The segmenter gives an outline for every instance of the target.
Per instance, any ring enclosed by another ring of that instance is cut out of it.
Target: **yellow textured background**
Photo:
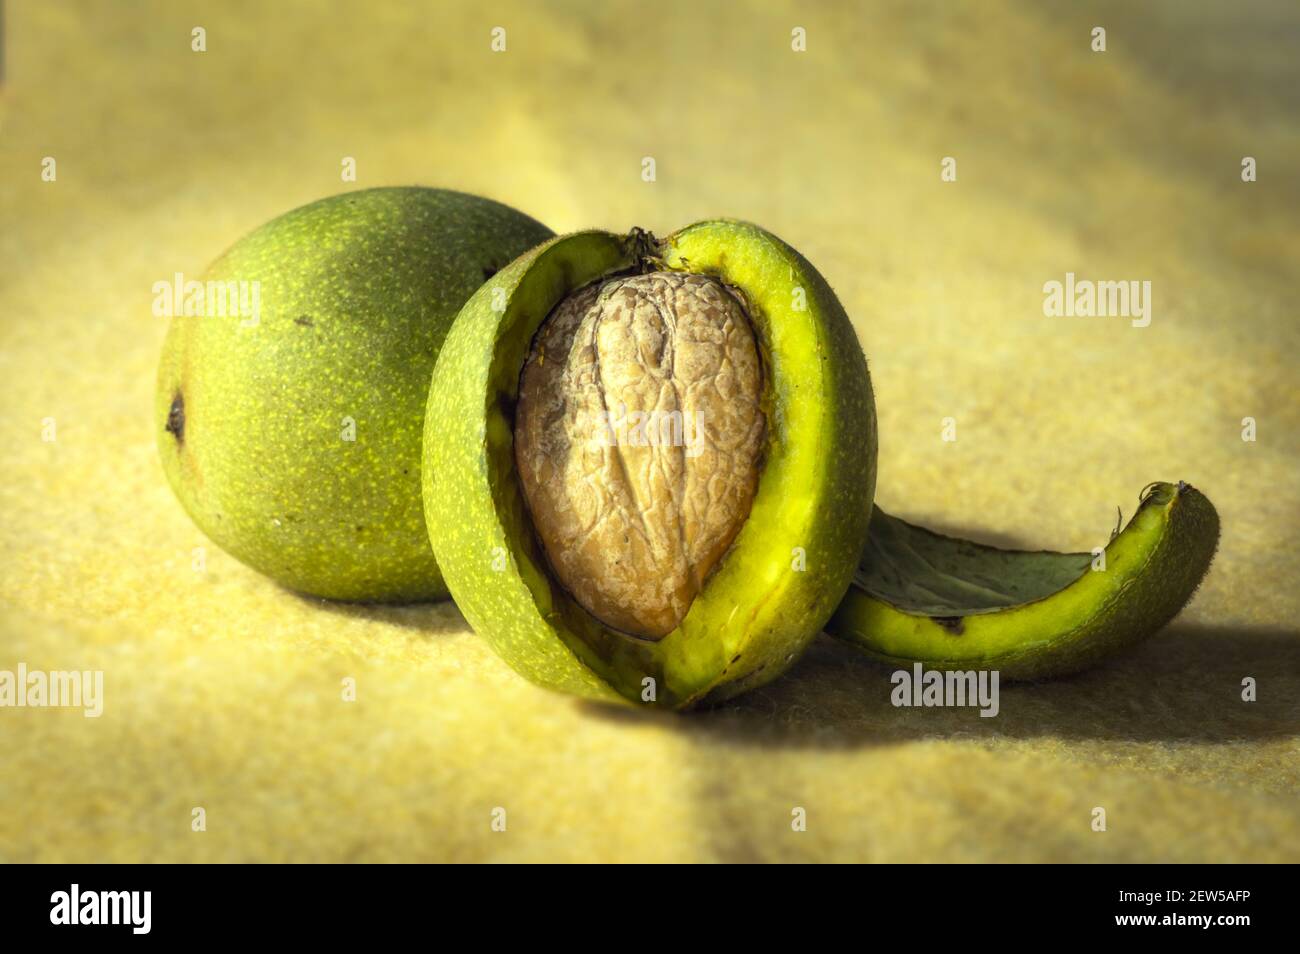
[[[0,860],[1300,860],[1300,656],[1297,524],[1300,79],[1295,50],[1300,8],[1274,3],[746,5],[695,0],[641,4],[8,3],[5,76],[0,116],[0,668],[103,669],[106,699],[100,720],[67,710],[0,709]],[[683,717],[611,711],[532,688],[497,660],[450,606],[385,608],[327,605],[286,593],[211,547],[205,574],[190,570],[190,550],[206,543],[171,496],[154,453],[150,403],[164,322],[151,316],[152,282],[197,273],[239,235],[291,207],[349,188],[413,182],[483,193],[525,210],[560,232],[585,227],[672,229],[709,215],[748,217],[789,240],[824,272],[853,316],[872,366],[882,429],[879,502],[901,515],[1004,542],[1085,550],[1101,542],[1147,481],[1188,479],[1217,503],[1225,530],[1214,570],[1182,618],[1130,658],[1064,682],[1003,689],[1000,715],[890,707],[888,673],[824,639],[782,680],[719,711]],[[1090,278],[1152,280],[1154,321],[1043,318],[1041,286],[1070,270]],[[1108,28],[1108,53],[1089,51],[1091,26]],[[1258,158],[1259,182],[1240,182],[1241,156]],[[941,157],[958,158],[958,182],[939,182]],[[357,157],[358,183],[340,182],[341,157]],[[491,27],[507,28],[508,52],[489,52]],[[1243,676],[1259,680],[1259,702],[1239,701]],[[190,52],[190,29],[205,26],[209,52]],[[493,806],[508,809],[507,833],[488,830]],[[792,27],[808,29],[808,52],[790,52]],[[791,807],[807,808],[808,831],[791,832]],[[57,182],[40,181],[42,156],[57,158]],[[658,182],[640,181],[644,155],[658,160]],[[1107,808],[1109,831],[1090,830],[1093,806]],[[208,831],[190,832],[192,807],[206,808]],[[1258,419],[1258,442],[1240,440],[1244,416]],[[940,420],[955,417],[958,441],[940,441]],[[358,680],[358,702],[340,701],[345,676]],[[57,441],[41,441],[43,419],[56,419]]]

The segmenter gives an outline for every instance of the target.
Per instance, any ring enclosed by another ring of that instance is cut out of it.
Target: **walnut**
[[[641,638],[660,639],[676,628],[748,517],[758,482],[766,430],[762,407],[763,371],[750,320],[738,295],[711,277],[674,272],[658,272],[598,282],[573,292],[556,306],[535,337],[521,376],[515,431],[516,463],[533,523],[556,578],[581,606],[608,625]]]

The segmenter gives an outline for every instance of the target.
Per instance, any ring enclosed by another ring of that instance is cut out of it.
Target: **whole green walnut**
[[[553,234],[544,225],[492,200],[450,191],[412,187],[371,189],[323,199],[276,218],[234,244],[174,306],[174,316],[163,348],[155,407],[155,424],[164,470],[178,498],[200,529],[233,556],[291,589],[316,596],[348,600],[407,601],[445,598],[448,593],[431,550],[422,512],[420,459],[424,412],[432,370],[445,336],[462,305],[497,269]]]

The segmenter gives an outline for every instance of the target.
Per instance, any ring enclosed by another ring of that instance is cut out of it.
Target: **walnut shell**
[[[609,280],[577,290],[557,305],[536,335],[521,375],[515,429],[516,463],[533,524],[556,578],[578,603],[604,623],[630,634],[657,640],[674,631],[746,520],[757,488],[764,442],[763,370],[752,326],[740,297],[713,278],[680,272],[659,272]]]

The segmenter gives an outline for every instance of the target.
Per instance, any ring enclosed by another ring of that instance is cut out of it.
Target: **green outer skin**
[[[820,630],[848,587],[865,540],[875,482],[876,434],[874,406],[866,363],[850,321],[829,287],[806,260],[770,233],[744,222],[712,221],[690,226],[651,248],[643,232],[626,237],[592,231],[561,237],[529,252],[489,281],[469,300],[448,337],[433,377],[425,423],[424,489],[429,534],[455,601],[471,625],[520,673],[542,686],[593,698],[684,708],[725,698],[778,677]],[[574,288],[641,264],[647,257],[651,266],[713,275],[745,294],[765,365],[768,438],[763,469],[749,518],[678,628],[659,641],[642,640],[610,629],[582,610],[552,578],[531,526],[513,463],[513,415],[519,376],[531,339],[556,303]],[[796,547],[805,551],[806,568],[796,569]],[[654,679],[654,699],[644,696],[646,676]]]
[[[902,610],[854,583],[826,630],[883,663],[906,666],[918,661],[935,669],[996,669],[1004,679],[1037,679],[1067,674],[1086,668],[1159,631],[1183,608],[1207,572],[1217,545],[1219,522],[1215,509],[1206,497],[1187,484],[1157,483],[1147,492],[1131,522],[1105,547],[1105,571],[1085,570],[1077,580],[1049,596],[1019,605],[965,614],[955,606],[941,625],[933,616]],[[964,541],[952,540],[953,545],[972,546]]]
[[[553,234],[541,224],[497,202],[456,192],[412,187],[372,189],[326,198],[278,217],[240,240],[210,267],[204,280],[260,282],[260,321],[243,327],[239,316],[183,316],[178,307],[164,344],[154,414],[162,465],[174,491],[199,528],[230,554],[295,591],[342,600],[409,601],[447,597],[424,527],[420,487],[422,424],[428,384],[440,345],[459,309],[489,273]],[[184,393],[184,442],[165,429],[176,391]],[[343,440],[345,416],[355,420],[355,441]]]

